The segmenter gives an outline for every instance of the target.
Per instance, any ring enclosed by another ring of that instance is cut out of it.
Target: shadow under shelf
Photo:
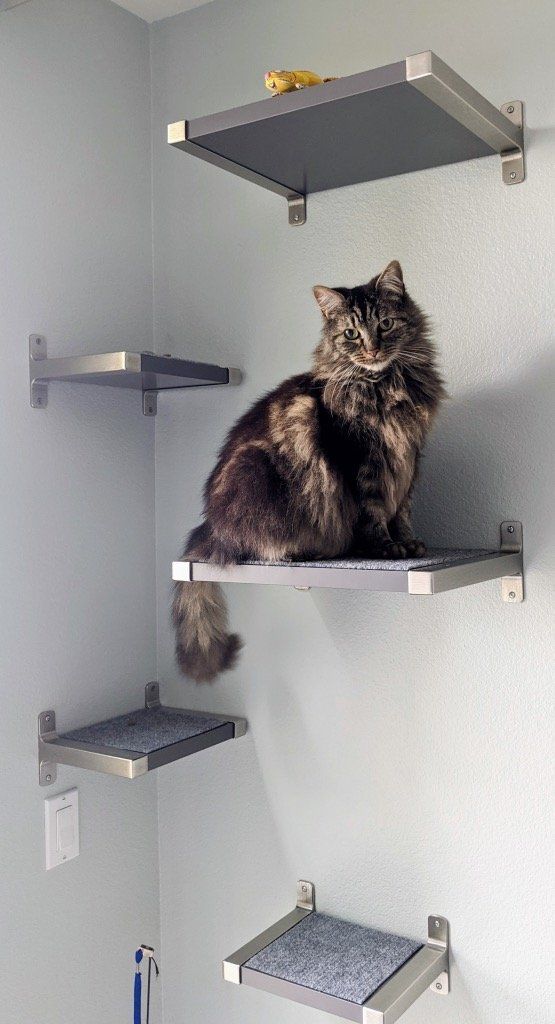
[[[161,706],[158,682],[149,682],[145,689],[145,707],[129,713],[58,735],[56,731],[55,712],[48,709],[39,716],[39,783],[48,786],[56,780],[56,764],[63,764],[133,779],[152,770],[228,740],[243,736],[246,731],[246,719],[218,714]]]

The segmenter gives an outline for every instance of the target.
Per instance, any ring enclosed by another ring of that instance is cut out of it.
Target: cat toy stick
[[[136,972],[134,978],[134,1015],[133,1024],[142,1024],[142,978],[140,969],[140,965],[144,957],[148,958],[147,990],[146,1007],[146,1024],[149,1024],[150,1018],[151,971],[153,962],[157,978],[159,975],[159,969],[156,961],[154,958],[154,948],[142,944],[135,953]]]

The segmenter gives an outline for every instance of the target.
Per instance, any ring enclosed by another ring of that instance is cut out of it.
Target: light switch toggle
[[[71,804],[59,809],[56,814],[57,834],[57,851],[63,852],[73,845],[75,834],[74,822],[75,816],[75,807]]]
[[[78,790],[74,788],[56,796],[47,798],[45,804],[46,866],[47,870],[76,857],[79,853]]]

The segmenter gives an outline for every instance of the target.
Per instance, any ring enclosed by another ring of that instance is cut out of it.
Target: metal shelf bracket
[[[501,578],[501,595],[504,602],[515,604],[524,601],[523,574],[523,564],[522,560],[523,548],[523,530],[522,523],[517,521],[503,521],[500,526],[500,551],[520,555],[520,571],[516,573]]]
[[[449,959],[450,948],[449,945],[449,922],[443,917],[430,916],[428,919],[428,945],[434,948],[446,950]],[[429,987],[435,994],[442,995],[448,995],[450,990],[450,971],[448,962],[447,969],[443,971]]]
[[[524,149],[524,139],[522,135],[522,144],[517,148],[509,149],[501,153],[502,169],[502,179],[504,184],[511,185],[522,183],[525,178]],[[500,112],[523,132],[524,122],[524,111],[522,101],[511,101],[502,105]]]
[[[34,364],[47,358],[47,346],[46,339],[41,335],[32,333],[29,337],[29,360],[30,382],[30,403],[32,408],[37,408],[41,409],[46,407],[48,403],[48,385],[44,382],[37,382],[36,378],[38,375]]]
[[[300,909],[313,912],[316,908],[315,895],[315,888],[314,883],[304,880],[299,880],[297,883],[297,901],[296,906]]]
[[[54,710],[50,709],[40,714],[38,720],[38,744],[39,766],[39,786],[45,786],[50,785],[56,782],[57,778],[57,767],[56,763],[50,760],[50,753],[52,748],[47,747],[49,743],[57,739],[56,724],[56,719]]]
[[[289,219],[289,224],[292,226],[300,226],[306,224],[306,197],[297,193],[293,193],[287,196]]]

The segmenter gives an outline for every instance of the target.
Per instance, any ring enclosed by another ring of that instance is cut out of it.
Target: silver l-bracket
[[[50,709],[40,714],[38,720],[38,743],[39,765],[39,786],[47,786],[56,782],[57,778],[57,767],[56,763],[49,760],[50,752],[48,748],[47,743],[57,738],[56,727],[56,719],[54,710]]]
[[[503,521],[500,526],[500,549],[504,552],[521,555],[521,571],[501,578],[501,593],[503,601],[509,603],[520,603],[524,600],[523,583],[523,566],[522,562],[523,544],[523,530],[522,523],[517,521]]]
[[[449,923],[446,918],[439,916],[430,916],[428,919],[428,946],[439,949],[445,949],[449,958]],[[448,966],[435,980],[430,986],[430,989],[438,995],[448,995],[450,990],[450,980],[449,961]]]
[[[314,911],[316,906],[315,899],[315,888],[314,883],[304,880],[299,880],[297,883],[297,908],[309,911]]]
[[[42,335],[34,334],[29,335],[29,363],[30,385],[30,401],[31,407],[41,409],[46,407],[48,403],[48,385],[44,382],[37,382],[34,364],[47,358],[47,345],[46,340]]]
[[[524,149],[523,137],[521,144],[518,148],[510,149],[501,152],[502,170],[502,179],[505,184],[510,185],[522,183],[525,178]],[[524,122],[524,113],[522,101],[511,101],[502,105],[500,112],[523,132]]]
[[[293,193],[287,196],[289,216],[289,224],[292,226],[300,226],[306,224],[306,196],[297,193]]]

